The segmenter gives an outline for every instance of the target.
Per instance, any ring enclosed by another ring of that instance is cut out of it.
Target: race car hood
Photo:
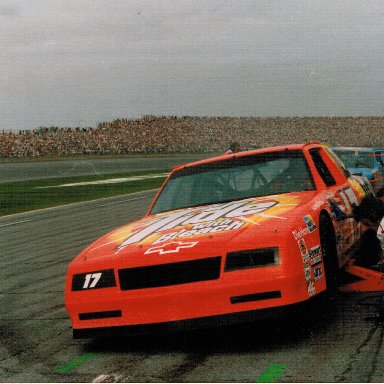
[[[111,258],[123,259],[130,264],[129,260],[135,260],[135,265],[143,263],[155,254],[159,256],[164,255],[182,258],[185,253],[189,259],[192,254],[204,254],[213,248],[217,251],[221,248],[229,249],[231,242],[238,242],[245,237],[255,240],[256,235],[258,240],[271,238],[272,232],[281,228],[290,229],[289,222],[299,215],[303,216],[302,209],[315,195],[313,191],[297,193],[289,193],[280,195],[247,199],[183,209],[151,215],[122,227],[106,235],[85,249],[80,256],[87,260],[98,258]]]

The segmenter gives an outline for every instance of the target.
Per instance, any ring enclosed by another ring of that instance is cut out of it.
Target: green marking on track
[[[285,371],[286,366],[285,364],[271,364],[267,369],[256,381],[258,383],[270,383],[275,382],[282,376],[284,369]]]
[[[72,361],[57,368],[54,372],[62,374],[66,373],[82,364],[83,364],[93,359],[97,356],[97,353],[87,353]]]

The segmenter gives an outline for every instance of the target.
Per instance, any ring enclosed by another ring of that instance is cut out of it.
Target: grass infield
[[[165,180],[165,176],[153,178],[144,178],[147,176],[163,174],[169,171],[168,169],[160,169],[151,171],[83,176],[44,179],[27,181],[0,183],[0,216],[56,206],[78,202],[91,200],[142,191],[160,187]],[[90,184],[70,186],[59,186],[62,184],[81,183],[131,177],[134,176],[144,176],[139,180],[134,180],[115,183],[101,184]]]

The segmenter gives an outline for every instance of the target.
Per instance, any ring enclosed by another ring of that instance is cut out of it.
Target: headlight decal
[[[278,265],[279,263],[279,255],[277,246],[272,248],[254,249],[228,253],[226,258],[225,271],[226,272],[237,270],[253,268],[269,266]]]
[[[79,291],[86,290],[103,288],[112,287],[116,287],[116,282],[113,269],[104,270],[78,274],[73,275],[72,284],[72,291]]]

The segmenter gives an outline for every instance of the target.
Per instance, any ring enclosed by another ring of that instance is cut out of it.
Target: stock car
[[[375,192],[377,192],[384,189],[384,149],[364,147],[333,147],[332,149],[343,162],[347,168],[352,174],[366,177],[372,185]]]
[[[71,262],[67,270],[65,304],[72,323],[74,338],[80,338],[122,332],[130,334],[187,328],[207,324],[221,324],[270,309],[282,309],[311,299],[334,284],[338,268],[342,266],[344,253],[360,238],[360,225],[352,219],[339,220],[340,212],[345,215],[366,195],[373,192],[366,179],[351,175],[330,148],[320,143],[306,143],[267,148],[230,154],[175,167],[155,197],[145,217],[115,230],[90,245]]]

